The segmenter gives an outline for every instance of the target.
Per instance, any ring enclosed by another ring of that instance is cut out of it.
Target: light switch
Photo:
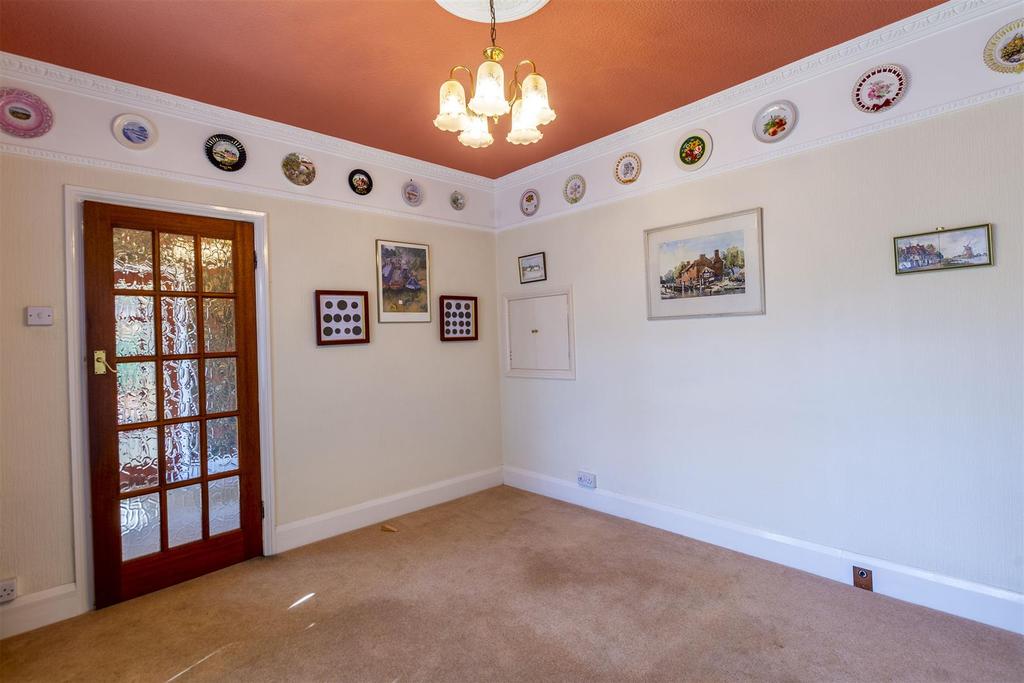
[[[31,306],[26,308],[26,324],[29,326],[53,326],[53,311],[52,307],[33,307]]]

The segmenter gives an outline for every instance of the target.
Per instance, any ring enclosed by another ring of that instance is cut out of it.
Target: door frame
[[[130,194],[64,184],[66,329],[67,333],[70,445],[73,523],[75,587],[80,613],[94,609],[93,554],[91,524],[88,424],[88,355],[86,331],[83,242],[84,238],[84,218],[83,203],[88,200],[139,208],[250,222],[254,227],[254,244],[257,254],[257,266],[255,276],[255,298],[257,330],[257,363],[259,398],[261,496],[264,506],[262,525],[263,553],[267,556],[275,554],[274,456],[269,301],[269,266],[268,215],[263,212]]]

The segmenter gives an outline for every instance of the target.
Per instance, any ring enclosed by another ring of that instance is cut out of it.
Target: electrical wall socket
[[[16,588],[16,578],[10,578],[6,579],[0,580],[0,603],[5,603],[14,600],[17,595]]]
[[[595,489],[597,484],[597,478],[595,474],[581,470],[577,472],[577,484],[581,487],[591,489]]]

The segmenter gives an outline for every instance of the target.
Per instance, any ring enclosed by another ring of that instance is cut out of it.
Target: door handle
[[[108,371],[116,374],[116,370],[106,361],[106,352],[103,350],[97,350],[93,352],[93,369],[95,375],[102,375],[107,373]]]

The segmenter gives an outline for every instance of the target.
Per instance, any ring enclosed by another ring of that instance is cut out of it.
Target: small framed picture
[[[545,251],[522,256],[518,258],[520,283],[523,284],[542,281],[546,280],[546,262]]]
[[[993,265],[991,230],[990,223],[951,229],[940,228],[930,232],[894,237],[895,272],[897,275],[918,272]]]
[[[378,303],[378,321],[382,323],[401,322],[431,322],[429,275],[429,245],[382,240],[376,240]]]
[[[458,296],[444,295],[439,298],[440,314],[439,319],[440,341],[472,341],[478,339],[478,299],[474,296]]]
[[[317,345],[369,344],[370,338],[368,308],[368,291],[332,290],[315,290],[315,304],[317,339]]]

